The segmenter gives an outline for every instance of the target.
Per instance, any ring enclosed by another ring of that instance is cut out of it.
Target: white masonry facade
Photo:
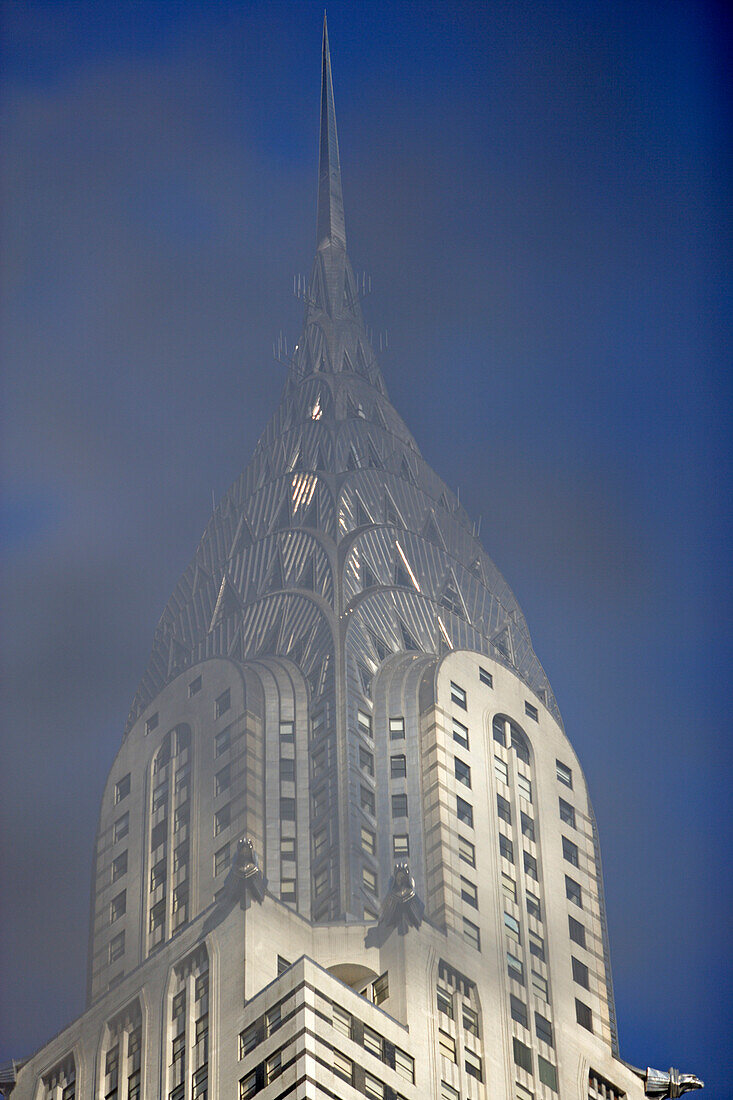
[[[361,317],[361,290],[348,259],[328,41],[324,24],[317,251],[312,276],[301,288],[306,317],[281,400],[246,469],[219,504],[158,625],[151,655],[103,796],[95,854],[86,1012],[34,1056],[3,1071],[0,1088],[15,1100],[326,1100],[614,1100],[677,1095],[694,1085],[661,1073],[660,1085],[619,1058],[597,832],[585,781],[516,599],[483,548],[457,499],[427,464],[389,398]]]

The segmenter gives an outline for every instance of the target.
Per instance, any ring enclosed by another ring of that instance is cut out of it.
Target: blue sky
[[[715,1100],[733,1097],[723,1035],[730,1031],[730,704],[730,28],[723,5],[699,2],[371,3],[328,4],[350,255],[373,278],[366,320],[391,343],[381,365],[392,397],[428,459],[482,524],[483,542],[519,598],[589,782],[600,827],[622,1055],[636,1065],[678,1065],[705,1078]],[[297,340],[301,309],[291,295],[293,273],[309,271],[314,246],[321,3],[2,3],[2,407],[3,751],[0,1060],[29,1054],[83,1009],[90,864],[99,799],[161,610],[196,546],[212,506],[247,462],[284,381],[270,349],[280,329]]]

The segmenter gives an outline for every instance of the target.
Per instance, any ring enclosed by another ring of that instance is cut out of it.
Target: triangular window
[[[213,630],[216,625],[225,618],[241,610],[241,606],[238,594],[234,586],[225,573],[221,583],[209,630]]]
[[[511,637],[508,627],[505,626],[496,633],[491,640],[493,647],[503,656],[509,661],[513,663],[513,656],[511,646]]]
[[[375,403],[373,416],[377,422],[385,431],[389,431],[389,429],[384,415],[378,402]]]
[[[421,532],[422,536],[445,550],[445,542],[439,529],[432,508],[427,512],[427,516]]]
[[[466,617],[466,609],[453,571],[449,570],[442,587],[439,603],[454,614],[464,618]]]
[[[400,631],[402,636],[403,648],[407,651],[420,651],[420,647],[415,640],[405,624],[400,619],[399,621]]]
[[[405,457],[403,457],[401,464],[401,476],[409,482],[410,484],[415,485],[415,477]]]
[[[279,650],[279,636],[280,624],[276,620],[269,628],[266,633],[262,643],[258,649],[258,654],[267,656],[277,654]]]
[[[290,526],[290,506],[287,491],[283,498],[277,513],[270,527],[270,531],[285,529]]]
[[[228,558],[231,559],[252,545],[254,540],[252,531],[248,520],[246,514],[242,511],[236,530],[229,553]]]
[[[369,464],[371,468],[382,468],[382,461],[376,446],[369,437],[367,442],[368,448]]]
[[[371,673],[364,665],[358,664],[358,670],[363,694],[371,699],[372,675]]]
[[[391,655],[392,651],[380,637],[374,633],[370,631],[370,637],[379,661],[382,662],[387,659],[387,657]]]
[[[373,522],[362,501],[359,495],[355,493],[355,512],[356,526],[359,527],[371,524]]]
[[[358,455],[354,446],[352,445],[349,449],[346,465],[346,469],[351,471],[356,470],[361,468],[361,464]]]
[[[307,561],[298,580],[298,587],[312,591],[315,591],[315,565],[312,555]]]
[[[268,575],[267,580],[266,587],[268,591],[273,591],[285,589],[285,581],[282,560],[279,549],[275,553]]]
[[[363,560],[362,565],[362,588],[365,590],[369,588],[377,586],[379,583],[377,576],[367,562]]]
[[[369,378],[369,372],[366,357],[361,340],[357,340],[356,353],[356,369],[358,373],[367,378]]]
[[[343,372],[352,373],[354,372],[353,367],[350,356],[346,350],[345,350],[343,354],[342,367]]]
[[[404,527],[405,525],[400,513],[389,491],[385,489],[385,523],[396,526]]]

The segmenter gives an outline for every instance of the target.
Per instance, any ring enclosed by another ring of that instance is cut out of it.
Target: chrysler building
[[[392,404],[362,316],[363,283],[349,260],[328,39],[324,22],[316,249],[311,275],[297,288],[305,306],[302,332],[290,358],[283,392],[246,468],[219,502],[157,625],[150,653],[102,799],[93,865],[86,1011],[32,1057],[0,1070],[0,1091],[18,1100],[265,1100],[612,1100],[673,1097],[702,1086],[694,1075],[629,1066],[619,1055],[598,835],[586,784],[521,609],[457,498],[424,460],[410,430]]]

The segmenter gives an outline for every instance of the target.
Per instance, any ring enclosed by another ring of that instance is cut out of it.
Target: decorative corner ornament
[[[647,1068],[645,1078],[645,1095],[656,1100],[674,1100],[689,1091],[703,1088],[704,1084],[699,1078],[692,1074],[681,1074],[676,1068],[670,1068],[668,1072],[659,1071],[651,1068]]]
[[[422,922],[424,905],[416,893],[414,880],[410,873],[409,864],[405,862],[395,864],[394,872],[389,884],[388,893],[382,908],[379,924],[385,927],[396,927],[402,936],[412,927],[419,928]]]
[[[230,873],[233,883],[260,904],[264,899],[267,888],[267,881],[260,868],[257,855],[252,841],[249,837],[239,840],[235,856]]]

